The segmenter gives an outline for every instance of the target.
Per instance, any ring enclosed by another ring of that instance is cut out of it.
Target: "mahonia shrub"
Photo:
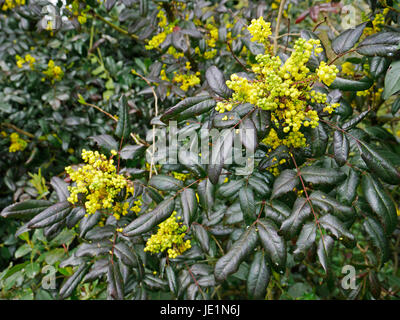
[[[353,26],[349,24],[344,1],[197,1],[71,0],[56,5],[42,1],[0,0],[2,12],[0,42],[0,141],[1,203],[0,298],[34,299],[397,299],[400,293],[398,262],[400,235],[398,216],[400,173],[400,64],[399,2],[361,0]],[[51,287],[42,285],[47,269],[57,277]],[[348,284],[344,276],[351,269],[357,274],[355,280]],[[231,151],[243,161],[232,161]]]

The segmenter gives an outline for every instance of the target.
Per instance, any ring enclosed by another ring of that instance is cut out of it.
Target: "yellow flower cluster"
[[[152,235],[147,241],[144,251],[154,253],[162,252],[168,249],[168,254],[169,258],[175,258],[180,255],[188,249],[191,248],[191,244],[190,240],[184,241],[186,226],[179,222],[180,217],[175,218],[177,213],[175,210],[168,219],[163,222],[159,224],[157,233]]]
[[[261,43],[267,46],[269,46],[270,42],[269,43],[268,37],[272,34],[269,22],[265,22],[262,16],[261,16],[257,19],[252,19],[251,24],[248,28],[248,30],[252,36],[251,41],[256,41]]]
[[[321,82],[323,82],[328,86],[332,84],[336,77],[336,75],[339,71],[335,65],[328,65],[323,61],[322,61],[319,66],[319,67],[316,71],[319,78]]]
[[[79,0],[74,0],[71,4],[67,6],[67,10],[69,10],[73,16],[77,18],[78,22],[81,24],[83,24],[87,22],[87,13],[90,9],[90,6],[88,5],[82,10],[80,7],[80,5]]]
[[[159,47],[165,40],[168,34],[172,33],[175,26],[176,22],[169,24],[168,23],[167,18],[165,15],[164,11],[160,8],[158,13],[157,16],[160,20],[158,24],[163,30],[163,31],[153,36],[151,40],[149,40],[147,45],[145,45],[146,50],[151,50]]]
[[[177,73],[175,70],[174,75],[173,82],[181,84],[180,87],[183,91],[187,91],[191,87],[193,87],[199,84],[200,84],[200,77],[199,79],[200,72],[196,72],[195,74],[188,72],[187,74],[183,74]]]
[[[372,27],[366,27],[363,32],[363,37],[366,36],[368,36],[376,33],[382,30],[382,27],[385,23],[385,15],[389,12],[389,8],[385,8],[383,11],[383,13],[379,13],[375,15],[375,17],[372,21]]]
[[[18,151],[22,151],[26,148],[27,144],[27,142],[21,138],[20,137],[18,134],[18,133],[13,132],[15,133],[11,133],[10,138],[11,144],[9,147],[9,151],[10,153]]]
[[[187,174],[183,173],[176,172],[172,172],[173,175],[175,179],[182,180],[180,181],[185,181],[190,175],[190,173]]]
[[[209,47],[214,48],[216,45],[217,40],[218,42],[218,29],[215,25],[215,23],[213,24],[209,23],[205,25],[209,32],[209,37],[210,38],[206,39],[206,43]]]
[[[97,151],[87,151],[83,149],[81,154],[82,158],[86,164],[76,170],[70,167],[66,167],[65,169],[71,180],[75,182],[76,186],[69,187],[70,194],[68,201],[74,204],[79,202],[80,195],[85,196],[84,204],[87,214],[92,214],[101,209],[110,209],[114,208],[116,214],[116,218],[127,213],[128,205],[120,203],[116,199],[120,192],[125,189],[125,201],[129,194],[133,194],[133,187],[124,176],[117,173],[112,159],[108,160],[105,155],[101,154]]]
[[[326,104],[326,95],[312,91],[311,84],[316,80],[317,76],[309,71],[306,65],[313,52],[317,55],[322,52],[320,41],[313,39],[307,40],[300,38],[295,43],[293,52],[283,65],[279,56],[274,56],[270,54],[260,54],[256,56],[257,63],[251,67],[256,76],[254,80],[240,77],[235,74],[231,75],[231,79],[226,82],[227,86],[233,90],[232,98],[227,101],[217,103],[216,110],[222,113],[232,109],[232,104],[241,103],[250,103],[262,109],[271,111],[271,118],[275,128],[285,134],[285,138],[279,138],[276,129],[271,129],[268,136],[262,141],[274,148],[282,144],[291,147],[303,147],[307,144],[304,135],[300,130],[302,126],[315,128],[319,123],[318,113],[310,107],[308,101]],[[258,41],[264,41],[269,33],[269,25],[260,17],[258,20],[254,20],[248,28]],[[336,76],[337,68],[321,63],[319,69],[324,82],[330,82]],[[328,111],[334,109],[337,105],[329,105]]]
[[[2,8],[2,11],[5,11],[10,10],[18,6],[22,6],[25,5],[26,1],[24,0],[5,0],[1,8]]]
[[[134,205],[130,210],[136,213],[137,215],[141,210],[142,203],[141,199],[141,195],[138,200],[134,201]]]
[[[52,82],[61,80],[64,74],[64,73],[60,66],[55,65],[54,61],[53,60],[49,60],[48,64],[48,68],[44,71],[43,72],[51,81]]]
[[[26,54],[24,58],[18,55],[16,55],[16,63],[18,68],[22,68],[25,63],[28,63],[30,68],[33,70],[34,70],[34,64],[36,60],[36,59],[29,54]]]
[[[342,73],[349,76],[354,76],[355,70],[355,66],[350,62],[344,62],[342,65]]]
[[[167,51],[167,55],[168,54],[172,55],[175,59],[180,59],[178,58],[184,57],[184,53],[182,52],[178,52],[175,47],[171,46],[170,46]]]

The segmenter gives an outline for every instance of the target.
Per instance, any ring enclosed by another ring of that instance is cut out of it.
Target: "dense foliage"
[[[301,1],[297,0],[233,1],[68,0],[51,3],[44,0],[0,0],[0,209],[0,298],[9,299],[398,299],[400,289],[398,204],[400,197],[400,1]],[[355,270],[354,278],[347,278],[347,271]]]

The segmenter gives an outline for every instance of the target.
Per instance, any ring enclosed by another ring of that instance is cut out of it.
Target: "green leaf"
[[[283,159],[286,159],[290,158],[289,151],[289,149],[284,145],[280,145],[274,150],[266,155],[266,157],[261,160],[259,166],[260,169],[265,169],[274,166],[278,163]]]
[[[309,197],[314,207],[314,205],[324,212],[329,212],[333,213],[344,220],[354,217],[354,212],[353,208],[342,204],[334,198],[318,190],[313,192]]]
[[[385,57],[373,56],[370,63],[370,68],[369,72],[372,76],[375,79],[388,69],[388,61]]]
[[[259,237],[262,245],[266,253],[268,258],[271,262],[272,267],[279,272],[285,270],[286,266],[286,257],[287,253],[286,248],[286,244],[283,238],[278,235],[278,230],[274,223],[266,219],[258,219],[257,222],[257,228]]]
[[[314,185],[335,185],[345,180],[346,178],[346,174],[338,169],[328,168],[322,168],[310,166],[311,167],[307,167],[301,168],[301,174],[304,181],[308,183],[312,183]]]
[[[243,213],[243,217],[246,225],[249,225],[254,222],[254,221],[257,217],[255,202],[253,190],[249,187],[245,186],[245,187],[241,188],[239,192],[239,200],[241,209]]]
[[[297,187],[300,181],[296,171],[288,169],[282,171],[280,175],[277,178],[274,183],[272,191],[271,199],[277,198],[289,192],[293,191],[294,188]]]
[[[111,300],[123,300],[124,298],[124,286],[122,276],[119,268],[118,263],[114,262],[113,263],[109,263],[107,275],[107,298]]]
[[[180,112],[177,118],[178,121],[182,121],[193,117],[198,116],[209,111],[215,107],[216,103],[213,99],[209,99],[194,105],[186,110]]]
[[[198,185],[197,191],[199,198],[199,202],[201,206],[207,212],[207,216],[210,213],[215,200],[215,187],[211,182],[209,179],[203,179]]]
[[[195,223],[193,225],[192,223],[191,229],[195,238],[196,238],[200,245],[202,249],[205,253],[208,253],[210,249],[210,241],[208,233],[202,225]]]
[[[258,144],[257,133],[256,127],[255,126],[253,122],[250,118],[244,118],[241,122],[239,126],[239,134],[240,140],[244,147],[251,152],[254,152]]]
[[[56,177],[52,177],[50,181],[51,186],[53,187],[57,194],[59,201],[66,201],[70,195],[68,190],[68,186],[66,182],[58,177],[54,176]]]
[[[313,222],[309,222],[304,225],[296,242],[296,248],[293,254],[296,261],[300,261],[303,260],[306,254],[310,247],[314,244],[316,237],[317,224],[316,224],[314,220]]]
[[[389,259],[389,243],[387,237],[383,228],[381,224],[377,222],[374,218],[370,217],[365,217],[363,223],[363,227],[369,238],[374,247],[377,248],[379,255],[380,266]]]
[[[313,156],[315,157],[319,157],[325,154],[326,149],[328,140],[328,136],[324,127],[322,123],[319,124],[319,125],[311,130],[311,137],[310,142]]]
[[[382,96],[384,100],[388,99],[391,95],[395,94],[400,91],[400,61],[393,61],[389,67],[385,77],[385,83],[384,90]]]
[[[118,150],[118,143],[113,137],[109,135],[104,134],[102,135],[93,136],[89,137],[89,138],[95,141],[99,146],[103,147],[108,150]]]
[[[328,273],[330,269],[329,264],[333,247],[334,243],[334,239],[328,235],[323,235],[318,242],[317,253],[319,260],[326,273]]]
[[[186,225],[189,226],[194,219],[196,215],[198,207],[198,204],[195,191],[194,190],[190,188],[185,188],[180,194],[180,199],[182,210],[183,215],[183,219]]]
[[[333,148],[334,158],[336,162],[339,166],[343,166],[346,162],[348,158],[349,150],[349,142],[346,135],[341,131],[336,130],[334,133],[333,142]]]
[[[140,216],[134,220],[124,228],[122,233],[126,236],[131,237],[142,234],[146,232],[151,230],[154,226],[161,222],[170,216],[175,206],[174,198],[167,198],[160,203],[156,208],[151,211]]]
[[[271,272],[269,267],[266,263],[263,251],[257,251],[251,264],[250,267],[247,279],[247,293],[250,299],[264,299],[266,292],[270,279]]]
[[[214,274],[217,281],[221,282],[227,278],[231,274],[235,273],[238,269],[240,264],[250,253],[254,248],[257,242],[257,233],[255,229],[254,224],[244,231],[237,241],[233,243],[233,244],[227,253],[218,260],[215,266]]]
[[[362,55],[369,56],[389,56],[399,51],[400,33],[396,32],[381,32],[371,35],[366,38],[359,44],[357,48],[357,52]]]
[[[218,113],[214,116],[214,117],[212,121],[214,129],[215,128],[222,129],[226,128],[230,128],[238,124],[241,119],[238,113],[234,111],[228,111],[230,112]],[[225,116],[226,117],[228,118],[226,120]]]
[[[183,188],[183,183],[182,181],[170,176],[159,174],[160,175],[156,175],[152,176],[149,182],[149,185],[159,190],[164,191],[177,191]]]
[[[33,218],[28,224],[28,228],[32,229],[39,228],[43,228],[54,224],[62,220],[71,212],[72,206],[68,201],[64,201],[53,205],[49,207]]]
[[[336,191],[337,189],[337,197],[340,202],[347,205],[351,205],[355,199],[357,194],[357,188],[359,184],[360,180],[360,175],[354,169],[349,168],[344,170],[348,170],[347,176],[346,180],[345,180],[337,186]]]
[[[107,253],[111,250],[112,244],[109,240],[108,238],[107,240],[89,243],[83,243],[79,245],[77,250],[75,253],[76,257],[82,257],[89,256],[94,257],[102,255]]]
[[[355,117],[348,121],[342,125],[342,129],[346,131],[351,129],[355,127],[356,125],[362,121],[369,112],[371,110],[366,110]]]
[[[140,156],[145,152],[146,148],[144,145],[126,145],[121,149],[120,153],[120,157],[125,160],[128,159],[134,159]]]
[[[179,114],[193,106],[205,101],[209,101],[211,96],[207,95],[201,95],[199,96],[198,96],[186,98],[174,106],[167,109],[164,113],[160,118],[162,122],[166,123],[166,121],[176,118]],[[213,101],[212,98],[211,101]],[[215,106],[215,101],[214,104]]]
[[[171,265],[167,265],[165,271],[166,271],[166,275],[168,282],[169,287],[171,292],[173,292],[175,296],[178,294],[178,289],[179,291],[177,279],[176,278],[175,273]]]
[[[296,235],[299,230],[301,225],[307,218],[311,216],[311,208],[307,200],[303,196],[296,199],[293,207],[291,215],[286,219],[282,223],[280,230],[284,233],[286,239],[292,238]]]
[[[226,160],[230,158],[232,153],[232,146],[234,138],[233,130],[229,129],[224,129],[226,130],[221,131],[218,136],[214,138],[212,152],[210,156],[210,163],[208,166],[207,171],[209,179],[213,184],[217,184],[220,175],[224,164]]]
[[[74,274],[70,277],[67,280],[63,285],[60,290],[59,293],[61,299],[64,299],[70,296],[81,281],[87,272],[89,268],[86,264],[82,264]]]
[[[92,229],[93,227],[97,225],[101,218],[102,214],[100,211],[96,211],[94,214],[90,214],[82,218],[82,219],[79,226],[79,232],[80,237],[85,237],[88,231]]]
[[[391,112],[394,116],[400,108],[400,97],[398,97],[394,102],[392,105],[391,110]]]
[[[32,251],[32,247],[28,244],[27,243],[22,245],[15,251],[15,258],[17,259],[24,256]]]
[[[265,217],[275,222],[276,224],[281,225],[281,224],[284,220],[290,216],[291,212],[290,208],[284,203],[277,200],[272,200],[269,205],[267,202],[264,207],[264,211]]]
[[[120,100],[119,103],[118,120],[117,125],[115,130],[115,134],[117,137],[127,139],[129,136],[131,132],[131,128],[128,110],[128,106],[127,101],[125,95],[123,95]]]
[[[253,188],[253,190],[263,197],[266,197],[270,194],[271,190],[269,186],[264,180],[260,178],[255,176],[251,176],[248,180],[248,184]]]
[[[232,93],[232,91],[227,87],[223,73],[215,66],[210,66],[207,70],[205,74],[205,77],[209,86],[215,94],[226,99],[230,97]]]
[[[395,185],[400,184],[400,173],[394,166],[391,161],[379,152],[373,145],[369,145],[364,142],[360,142],[359,146],[361,150],[361,156],[365,163],[371,171],[385,182],[389,184]]]
[[[129,267],[137,267],[139,263],[138,261],[138,257],[134,250],[129,247],[126,243],[122,242],[118,242],[114,247],[114,252],[118,259],[124,264]]]
[[[40,213],[50,207],[53,203],[49,201],[45,200],[26,200],[26,201],[15,203],[3,209],[0,215],[5,218],[19,218],[17,219],[29,218]]]
[[[255,108],[257,109],[251,113],[251,119],[255,126],[257,134],[257,136],[259,140],[264,138],[268,133],[271,127],[271,113],[259,108]]]
[[[343,91],[363,91],[369,89],[373,84],[373,80],[367,77],[365,77],[359,80],[352,80],[339,77],[336,77],[332,84],[328,87],[331,89],[339,89]]]
[[[367,22],[365,22],[358,25],[353,28],[348,29],[344,31],[332,41],[332,50],[338,55],[342,54],[353,48],[353,47],[358,41],[363,33],[363,31],[366,26]]]
[[[366,174],[362,176],[361,184],[363,192],[368,203],[373,211],[378,217],[382,223],[385,229],[386,234],[388,235],[392,233],[396,227],[397,223],[397,214],[396,207],[393,201],[387,193],[381,183],[376,179],[372,178],[370,174]]]
[[[340,220],[334,216],[330,214],[327,214],[320,218],[319,221],[320,225],[326,230],[330,232],[334,237],[340,240],[346,239],[352,241],[354,240],[354,236],[348,231]]]
[[[217,192],[217,195],[221,196],[223,198],[229,198],[235,196],[238,192],[243,186],[245,182],[242,178],[241,180],[231,180],[219,186],[219,188]]]

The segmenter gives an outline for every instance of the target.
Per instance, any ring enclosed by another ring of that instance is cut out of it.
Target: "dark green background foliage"
[[[24,6],[0,12],[0,130],[6,134],[0,137],[0,298],[15,299],[398,299],[400,290],[398,205],[400,197],[400,138],[399,134],[400,84],[400,4],[396,1],[342,1],[339,6],[325,1],[287,1],[279,15],[279,1],[194,1],[86,0],[80,2],[83,8],[88,5],[87,22],[81,25],[74,16],[55,24],[52,31],[39,27],[45,16],[46,1],[30,1]],[[322,60],[335,63],[341,71],[331,87],[315,86],[327,94],[329,101],[341,104],[318,128],[305,130],[308,144],[306,148],[290,150],[282,146],[268,154],[270,148],[261,142],[270,129],[270,114],[249,104],[237,106],[230,121],[224,122],[214,108],[216,102],[233,94],[224,83],[232,73],[246,72],[260,50],[244,27],[261,14],[278,32],[279,53],[283,60],[297,38],[319,38],[326,49],[323,54],[310,60],[311,70]],[[235,175],[236,164],[201,165],[193,163],[157,166],[157,175],[146,166],[145,150],[152,143],[151,128],[163,128],[171,120],[176,120],[180,131],[199,132],[201,128],[234,128],[238,126],[256,129],[258,144],[252,145],[242,138],[243,148],[255,150],[255,170],[247,175]],[[81,149],[98,150],[109,156],[112,149],[119,150],[121,172],[128,173],[136,188],[130,204],[140,196],[143,204],[139,218],[133,212],[117,221],[111,217],[101,223],[101,212],[85,217],[84,208],[67,203],[69,181],[64,169],[67,165],[79,165]],[[165,253],[153,254],[143,251],[146,241],[175,209],[187,226],[192,248],[174,259],[168,259]],[[169,23],[175,23],[175,28],[158,50],[145,50],[146,41],[156,35],[158,6],[166,12]],[[185,91],[171,78],[174,71],[183,72],[188,61],[201,82]],[[340,6],[352,3],[360,20],[353,27],[343,28]],[[65,73],[60,81],[50,82],[42,73],[51,58]],[[354,266],[357,275],[355,290],[341,286],[344,265]],[[23,151],[9,152],[10,135],[16,131],[28,144]],[[35,56],[35,70],[16,67],[16,56]],[[371,35],[362,35],[366,28],[371,28],[377,14],[384,14],[384,24]],[[208,47],[210,16],[219,32],[215,47]],[[280,174],[275,176],[269,171],[272,157],[286,161],[278,166]],[[356,71],[354,75],[345,74],[340,66],[345,62],[352,63]],[[55,288],[43,286],[51,272],[55,275]],[[167,52],[170,46],[183,54],[176,59]],[[203,52],[217,49],[215,57],[205,59]],[[186,174],[186,181],[176,180],[172,172]],[[170,80],[163,78],[161,70],[166,70]],[[369,89],[365,96],[356,93]]]

